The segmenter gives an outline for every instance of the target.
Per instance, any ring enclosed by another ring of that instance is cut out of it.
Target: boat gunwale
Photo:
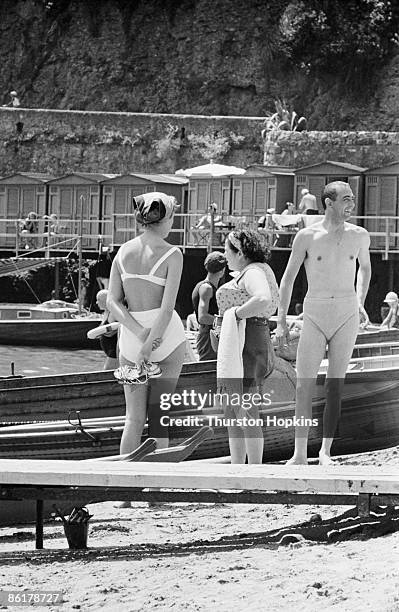
[[[60,387],[61,386],[74,386],[116,382],[113,378],[112,374],[113,370],[95,370],[88,372],[76,373],[54,374],[41,376],[21,377],[8,377],[0,378],[0,393],[24,390],[32,388],[39,389]],[[377,368],[359,369],[348,370],[346,373],[346,378],[353,379],[357,377],[364,379],[365,374],[371,375],[382,374],[387,375],[399,371],[399,355],[379,355],[365,357],[353,358],[350,363],[360,365],[365,362],[370,362],[370,360],[377,359],[382,362],[381,366]],[[197,375],[216,374],[216,360],[207,361],[189,362],[184,364],[179,379]],[[317,385],[325,380],[327,372],[319,372],[317,378]],[[384,361],[397,359],[398,363],[389,367],[384,367]]]

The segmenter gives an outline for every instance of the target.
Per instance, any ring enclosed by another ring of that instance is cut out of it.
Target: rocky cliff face
[[[330,77],[315,81],[302,72],[283,68],[278,52],[278,21],[284,1],[268,2],[261,0],[217,0],[59,0],[55,2],[40,0],[3,0],[0,4],[1,51],[0,82],[3,103],[7,102],[7,92],[16,88],[25,107],[68,109],[259,116],[273,110],[273,99],[285,97],[297,111],[309,118],[309,129],[399,129],[396,100],[399,92],[399,56],[392,58],[381,71],[371,93],[348,94],[347,88]]]

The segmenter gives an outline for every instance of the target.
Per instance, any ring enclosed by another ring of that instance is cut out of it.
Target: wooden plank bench
[[[86,497],[93,502],[116,500],[178,502],[275,503],[337,505],[357,505],[360,516],[367,516],[374,505],[399,505],[399,466],[376,468],[368,466],[335,466],[229,465],[200,462],[191,462],[179,464],[161,463],[129,463],[119,462],[23,460],[4,459],[0,476],[0,500],[19,499],[35,499],[37,504],[36,537],[36,548],[43,548],[43,522],[41,512],[43,500],[56,499],[72,502]],[[142,490],[151,487],[169,489],[157,491]]]
[[[189,458],[195,449],[205,441],[213,436],[213,432],[212,428],[205,426],[198,430],[189,438],[182,441],[179,445],[161,449],[156,449],[156,440],[152,438],[148,438],[136,449],[132,452],[127,454],[87,459],[83,461],[111,461],[136,462],[140,461],[153,462],[168,462],[177,463],[185,460]],[[0,525],[5,525],[13,521],[33,522],[36,513],[36,524],[42,524],[44,516],[48,516],[54,509],[53,506],[56,499],[52,500],[47,499],[33,504],[33,499],[23,501],[11,500],[4,501],[0,508]],[[88,498],[74,499],[74,506],[85,506],[93,498],[90,494]],[[40,528],[41,538],[37,543],[42,548],[42,528]],[[67,505],[66,514],[71,509]]]

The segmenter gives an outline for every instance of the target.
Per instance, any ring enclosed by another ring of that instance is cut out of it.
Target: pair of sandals
[[[125,365],[121,366],[114,371],[114,376],[120,384],[127,385],[146,384],[150,378],[157,378],[162,375],[162,371],[158,363],[148,362],[142,362],[141,364]]]

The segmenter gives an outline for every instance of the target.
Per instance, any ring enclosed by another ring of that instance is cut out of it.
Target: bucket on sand
[[[69,549],[87,549],[88,531],[88,522],[76,523],[70,523],[66,522],[64,525],[64,530],[68,543]]]
[[[70,549],[87,549],[88,529],[88,523],[91,516],[86,508],[78,507],[74,507],[67,519],[58,508],[53,503],[53,507],[58,515],[62,520],[65,534]]]

